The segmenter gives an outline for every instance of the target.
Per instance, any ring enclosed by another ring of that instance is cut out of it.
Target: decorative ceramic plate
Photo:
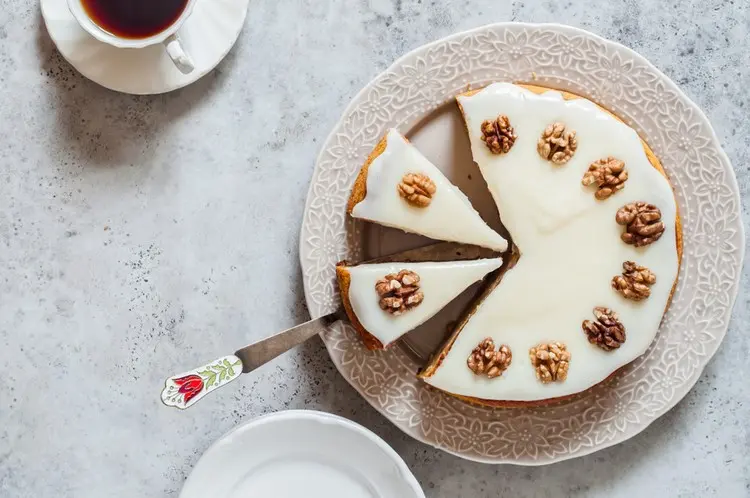
[[[462,457],[483,462],[540,465],[587,454],[633,437],[682,399],[695,383],[724,336],[737,291],[744,249],[738,189],[733,171],[705,115],[663,74],[636,52],[590,33],[566,26],[502,23],[457,34],[415,50],[397,61],[356,96],[323,146],[314,171],[301,231],[301,260],[308,308],[314,317],[329,313],[339,306],[333,266],[341,259],[362,260],[428,241],[348,218],[344,210],[352,183],[365,158],[389,127],[396,127],[407,136],[466,193],[486,220],[497,228],[497,212],[471,158],[464,127],[453,100],[456,93],[498,81],[522,82],[565,90],[586,97],[615,112],[644,138],[662,161],[674,188],[684,227],[685,248],[676,294],[649,351],[608,381],[558,404],[530,409],[487,409],[469,405],[428,387],[414,376],[424,357],[442,341],[446,325],[467,300],[455,304],[387,351],[367,352],[353,328],[341,323],[322,336],[337,369],[365,399],[406,433],[419,440]]]
[[[404,462],[383,440],[362,426],[341,417],[316,411],[292,410],[263,416],[240,426],[226,434],[205,452],[188,478],[180,494],[180,498],[238,498],[242,497],[307,498],[324,498],[335,496],[350,498],[425,498],[422,490]]]

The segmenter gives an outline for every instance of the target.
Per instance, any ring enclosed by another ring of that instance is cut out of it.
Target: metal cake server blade
[[[244,373],[249,373],[310,338],[323,332],[331,325],[340,320],[347,320],[346,314],[340,306],[336,311],[327,315],[314,319],[271,336],[237,350],[232,355],[224,356],[202,366],[166,379],[164,388],[161,393],[161,400],[165,405],[183,409],[188,408],[211,392],[232,382]],[[455,261],[496,257],[500,256],[497,252],[487,249],[447,242],[442,242],[370,260],[365,263],[436,261]]]

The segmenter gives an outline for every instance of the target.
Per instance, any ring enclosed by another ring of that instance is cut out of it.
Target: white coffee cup
[[[180,28],[190,15],[197,0],[189,0],[182,13],[171,25],[160,32],[149,37],[134,39],[117,36],[103,29],[90,17],[83,5],[81,0],[68,0],[68,6],[72,14],[82,28],[95,38],[100,41],[119,48],[142,48],[163,43],[169,56],[175,65],[182,73],[187,74],[194,70],[194,63],[183,47],[178,32]]]

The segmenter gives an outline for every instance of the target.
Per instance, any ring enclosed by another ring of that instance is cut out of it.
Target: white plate
[[[66,0],[41,0],[42,15],[51,38],[64,58],[84,76],[109,89],[132,94],[155,94],[167,92],[189,85],[208,73],[225,57],[236,41],[245,21],[249,0],[198,0],[192,14],[181,28],[179,32],[185,48],[195,63],[195,70],[185,76],[174,65],[161,44],[141,49],[120,49],[98,41],[83,30],[69,11]]]
[[[314,172],[304,214],[300,248],[307,304],[313,317],[329,313],[338,306],[334,266],[341,259],[359,260],[424,243],[428,240],[346,218],[345,210],[352,183],[364,160],[388,127],[398,127],[466,193],[490,224],[498,223],[496,210],[470,154],[464,128],[453,99],[468,86],[479,87],[494,81],[524,82],[567,90],[587,97],[618,114],[650,144],[665,166],[676,194],[684,226],[685,251],[674,300],[650,349],[611,380],[562,403],[534,409],[488,409],[471,406],[427,387],[413,375],[422,364],[402,346],[383,352],[368,352],[350,326],[334,326],[322,337],[338,370],[367,401],[408,435],[462,457],[483,462],[540,465],[587,454],[633,437],[677,403],[695,383],[725,334],[738,287],[745,245],[735,174],[704,114],[666,76],[634,51],[584,31],[566,26],[501,23],[450,36],[410,52],[377,77],[356,96],[324,144]],[[461,306],[453,306],[407,336],[408,345],[422,354],[434,349]]]
[[[401,458],[382,439],[363,427],[346,419],[326,413],[313,411],[286,411],[260,417],[234,429],[211,446],[201,458],[187,480],[181,493],[180,498],[237,498],[260,497],[289,498],[425,498],[421,488]]]

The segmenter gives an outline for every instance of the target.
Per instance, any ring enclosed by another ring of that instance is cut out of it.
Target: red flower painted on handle
[[[204,387],[203,379],[200,376],[193,374],[174,379],[174,382],[179,388],[178,392],[184,395],[183,402],[186,404],[194,397],[202,391]]]

